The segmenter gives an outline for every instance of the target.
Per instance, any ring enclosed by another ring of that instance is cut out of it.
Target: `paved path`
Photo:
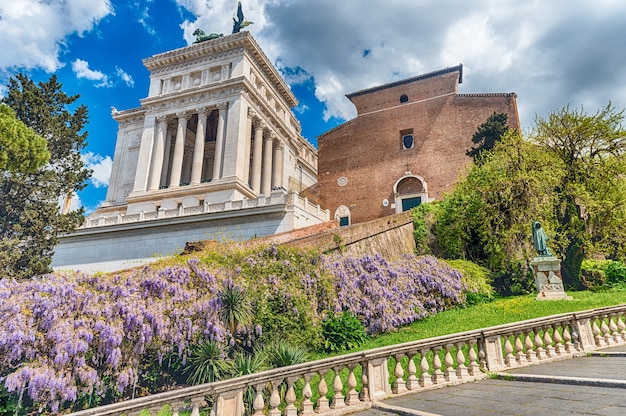
[[[551,363],[537,365],[506,371],[516,379],[489,379],[392,398],[376,404],[378,408],[356,413],[357,416],[412,415],[430,416],[435,415],[455,416],[486,415],[547,415],[551,416],[580,415],[626,416],[626,347],[618,347],[601,350],[589,356]]]

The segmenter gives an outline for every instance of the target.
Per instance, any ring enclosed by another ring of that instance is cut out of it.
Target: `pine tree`
[[[46,140],[50,158],[48,163],[33,173],[4,171],[0,177],[0,266],[4,277],[24,278],[49,272],[54,248],[58,234],[73,231],[83,220],[83,209],[61,213],[58,201],[84,188],[91,173],[81,160],[80,151],[85,148],[87,135],[84,128],[88,118],[86,105],[78,105],[71,111],[79,96],[68,96],[61,90],[62,86],[54,75],[46,82],[35,83],[24,74],[20,74],[10,79],[7,94],[1,101],[13,109],[17,118]]]
[[[465,153],[474,159],[474,162],[479,162],[482,152],[492,150],[495,145],[509,129],[507,122],[508,118],[507,114],[494,112],[484,123],[480,125],[472,137],[472,142],[479,145],[476,147],[471,147],[473,148]]]

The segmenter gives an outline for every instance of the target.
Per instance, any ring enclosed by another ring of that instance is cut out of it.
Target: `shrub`
[[[446,260],[445,262],[461,273],[466,297],[466,305],[473,305],[488,302],[493,300],[494,290],[491,284],[492,280],[491,275],[491,271],[470,261],[464,260]]]
[[[322,326],[322,334],[324,341],[324,350],[327,352],[338,352],[358,347],[364,343],[368,338],[364,327],[361,321],[349,311],[343,311],[342,313],[333,315],[323,321]]]
[[[520,261],[516,262],[507,262],[502,270],[493,273],[493,286],[497,293],[504,296],[511,296],[527,294],[535,292],[535,283],[532,270],[529,265],[525,265]]]
[[[608,288],[606,270],[609,262],[605,260],[595,260],[587,259],[582,261],[581,270],[581,279],[585,287],[593,291],[602,290]]]
[[[605,271],[607,280],[610,285],[620,284],[626,282],[626,265],[620,261],[609,261]]]

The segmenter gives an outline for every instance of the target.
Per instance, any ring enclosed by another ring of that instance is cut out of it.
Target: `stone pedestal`
[[[530,264],[534,274],[536,286],[538,294],[536,300],[550,300],[563,299],[570,300],[573,298],[565,293],[560,270],[560,259],[553,256],[538,256],[533,259]]]

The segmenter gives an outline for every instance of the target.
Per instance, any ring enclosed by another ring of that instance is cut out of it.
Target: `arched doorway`
[[[343,205],[340,205],[335,212],[334,219],[339,220],[339,225],[342,226],[347,226],[351,224],[350,213],[350,209]]]
[[[428,201],[427,186],[423,178],[416,175],[405,175],[396,182],[393,189],[395,201],[396,213],[407,211],[419,205]]]

